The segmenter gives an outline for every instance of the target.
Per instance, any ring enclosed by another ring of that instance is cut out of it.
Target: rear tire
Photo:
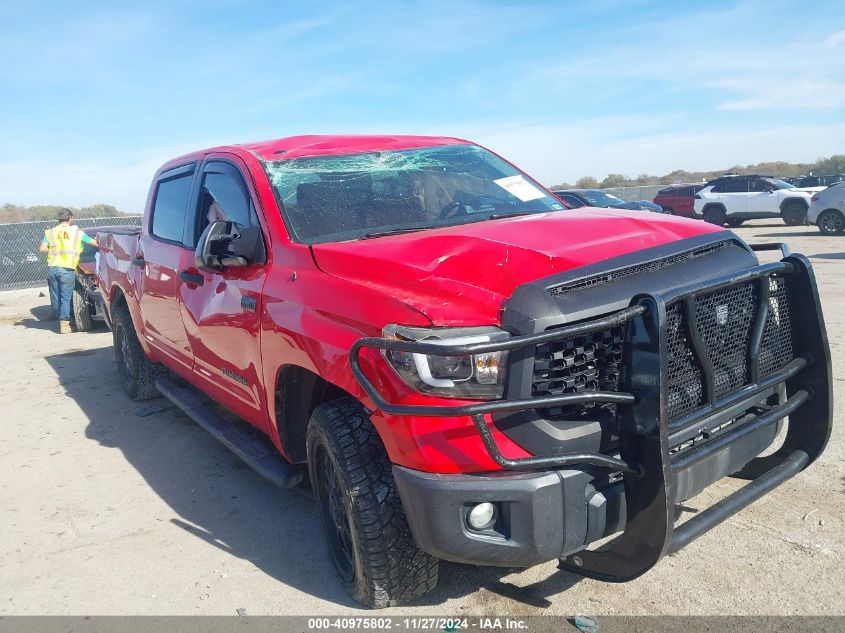
[[[802,204],[792,202],[794,203],[788,203],[782,210],[782,218],[786,225],[793,226],[802,225],[806,223],[807,215],[807,208]]]
[[[816,223],[821,233],[825,235],[842,235],[845,231],[845,215],[841,212],[835,209],[830,209],[822,212],[818,217]]]
[[[380,608],[402,604],[433,589],[437,584],[438,560],[418,548],[412,536],[392,474],[392,466],[380,438],[363,407],[350,397],[319,405],[314,411],[308,425],[306,443],[309,473],[331,557],[345,590],[356,600],[367,607]]]
[[[118,373],[123,387],[130,399],[138,401],[154,398],[160,395],[156,387],[156,379],[166,373],[164,367],[156,363],[151,362],[146,356],[139,342],[128,307],[124,303],[113,312],[113,340],[115,356],[118,367]]]
[[[712,206],[704,209],[703,216],[704,221],[719,226],[724,226],[726,222],[726,214],[724,208],[716,206]]]
[[[77,332],[86,332],[93,329],[93,323],[88,302],[85,295],[85,291],[80,284],[76,284],[72,296],[72,305],[71,318],[72,324]]]

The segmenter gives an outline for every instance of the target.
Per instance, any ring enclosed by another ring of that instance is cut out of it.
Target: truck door
[[[244,266],[226,267],[220,271],[190,267],[186,273],[194,275],[195,283],[188,283],[184,296],[183,318],[194,359],[195,377],[206,384],[205,390],[218,401],[262,429],[266,426],[266,417],[259,338],[262,292],[268,266],[265,260]],[[224,220],[234,222],[246,228],[255,227],[262,228],[250,180],[244,177],[247,168],[233,155],[230,159],[211,160],[202,168],[196,205],[195,235],[197,239],[211,220]]]
[[[193,363],[193,356],[180,313],[180,297],[182,286],[179,274],[194,258],[194,250],[185,244],[186,213],[196,170],[196,162],[161,173],[156,183],[150,205],[148,226],[139,239],[139,250],[132,264],[142,267],[143,273],[138,277],[140,310],[144,323],[144,335],[148,341],[158,352],[171,358],[186,371],[191,371]]]

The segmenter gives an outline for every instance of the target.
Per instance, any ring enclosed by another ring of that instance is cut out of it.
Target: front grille
[[[542,397],[590,391],[617,391],[626,327],[616,327],[604,331],[540,345],[536,347],[532,384],[532,397]],[[605,404],[599,405],[587,404],[544,409],[540,414],[547,418],[556,419],[584,416],[592,408],[598,406],[615,414],[615,405]]]
[[[676,304],[667,309],[667,343],[666,372],[669,377],[669,384],[667,397],[669,417],[674,418],[684,413],[696,409],[704,403],[703,372],[701,364],[693,350],[689,335],[689,327],[682,304]]]
[[[748,354],[752,328],[757,305],[757,296],[755,284],[747,283],[695,298],[696,318],[702,343],[713,366],[715,396],[719,398],[749,383],[749,369]]]
[[[668,418],[673,420],[693,412],[706,404],[705,381],[705,364],[712,366],[715,398],[719,399],[749,384],[752,379],[750,371],[750,343],[759,302],[757,282],[749,282],[695,297],[693,307],[704,358],[699,358],[693,345],[690,325],[683,300],[669,306],[666,311],[667,349],[664,361],[667,384]],[[628,328],[618,327],[607,331],[536,346],[531,395],[535,397],[592,391],[613,391],[619,389],[622,355]],[[769,311],[764,327],[759,358],[760,377],[764,377],[786,366],[794,357],[792,327],[786,282],[783,278],[769,278]],[[596,416],[593,407],[602,407],[606,413],[615,413],[615,406],[605,405],[578,405],[541,410],[540,414],[549,419],[574,419],[580,416]]]
[[[763,333],[760,357],[760,370],[762,375],[766,375],[780,369],[789,363],[794,357],[792,343],[791,319],[786,291],[786,284],[783,278],[770,278],[769,287],[769,314]]]

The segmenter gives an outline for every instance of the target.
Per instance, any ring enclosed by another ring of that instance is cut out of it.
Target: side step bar
[[[260,475],[282,488],[292,488],[302,481],[304,474],[304,468],[287,462],[268,441],[244,422],[231,422],[224,419],[209,406],[211,400],[192,388],[181,386],[165,377],[156,380],[156,386],[161,394],[247,464]]]

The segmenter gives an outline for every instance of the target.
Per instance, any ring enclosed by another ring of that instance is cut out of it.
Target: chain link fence
[[[641,200],[652,201],[659,191],[672,185],[648,185],[625,187],[606,188],[602,190],[609,194],[616,196],[627,202],[639,201]]]
[[[56,225],[55,220],[6,224],[0,224],[0,291],[46,285],[46,254],[40,253],[38,247],[46,229]],[[74,223],[83,228],[128,225],[140,226],[142,215],[99,218],[86,218],[74,219]]]

